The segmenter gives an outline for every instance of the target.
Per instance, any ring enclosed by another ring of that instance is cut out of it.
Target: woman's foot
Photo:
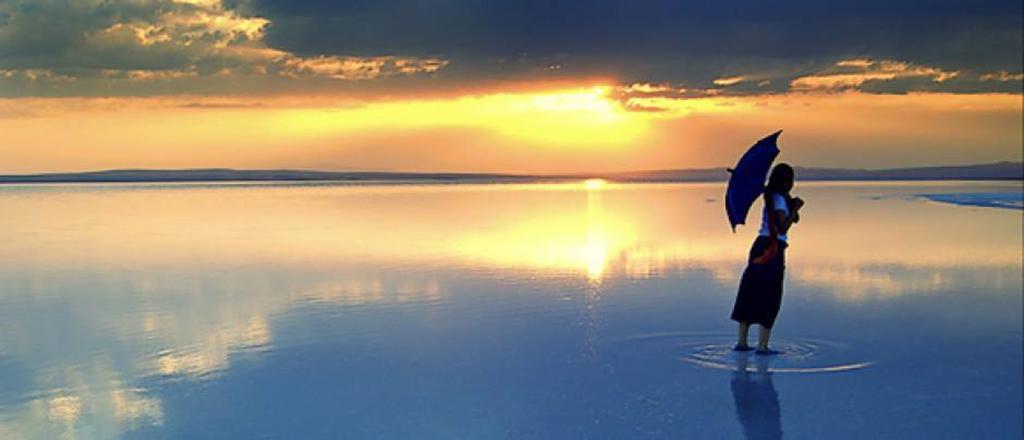
[[[782,353],[783,352],[775,350],[768,348],[758,348],[755,352],[755,354],[760,355],[778,355]]]
[[[733,349],[733,351],[744,352],[746,352],[754,350],[753,348],[745,344],[736,344]]]

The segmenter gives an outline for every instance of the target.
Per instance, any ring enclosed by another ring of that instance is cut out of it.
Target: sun
[[[594,191],[602,189],[606,184],[608,182],[603,179],[597,178],[591,178],[593,179],[588,179],[583,182],[585,188],[589,191]]]

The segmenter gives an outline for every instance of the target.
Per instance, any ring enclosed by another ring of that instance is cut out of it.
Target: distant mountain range
[[[725,168],[685,169],[606,173],[591,173],[542,175],[475,173],[338,172],[332,171],[280,170],[189,169],[169,170],[128,169],[73,173],[60,173],[25,175],[0,175],[0,183],[60,183],[83,182],[213,182],[236,181],[370,181],[460,183],[562,181],[598,178],[622,182],[709,182],[726,181],[729,175]],[[829,168],[796,168],[797,179],[807,181],[934,180],[1024,180],[1024,162],[999,162],[988,164],[884,169],[880,170]]]
[[[999,162],[988,164],[882,169],[878,170],[835,168],[813,168],[795,167],[796,175],[798,180],[823,181],[836,181],[895,180],[1024,180],[1024,162]],[[683,169],[679,170],[648,171],[607,174],[607,178],[612,180],[633,181],[667,182],[678,181],[726,181],[729,175],[725,169]]]

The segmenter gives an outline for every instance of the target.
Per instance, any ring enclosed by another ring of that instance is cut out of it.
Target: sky
[[[13,174],[122,168],[228,168],[536,173],[594,172],[730,166],[756,139],[783,128],[781,159],[799,166],[870,168],[1022,161],[1022,84],[1022,4],[1018,1],[737,1],[727,2],[683,1],[283,0],[0,0],[0,173]]]

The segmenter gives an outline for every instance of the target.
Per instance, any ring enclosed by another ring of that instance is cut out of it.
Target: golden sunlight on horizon
[[[638,115],[627,111],[616,101],[609,97],[610,86],[595,86],[586,88],[524,93],[498,93],[465,96],[452,99],[408,100],[369,103],[361,107],[333,109],[298,109],[280,111],[271,118],[270,130],[271,135],[317,138],[347,131],[387,130],[398,125],[403,129],[429,129],[439,127],[475,127],[487,130],[501,136],[530,143],[542,142],[550,147],[565,148],[623,147],[643,134],[647,128],[646,121]]]
[[[869,168],[1019,161],[1021,96],[1010,94],[968,95],[938,94],[874,95],[859,93],[804,93],[743,97],[668,98],[656,96],[621,98],[610,85],[492,92],[448,97],[406,97],[365,101],[335,96],[108,98],[51,98],[0,100],[0,132],[4,133],[2,174],[88,171],[123,168],[177,169],[186,168],[293,169],[364,171],[540,173],[618,172],[651,169],[723,167],[731,165],[754,140],[783,127],[783,159],[803,166]]]

